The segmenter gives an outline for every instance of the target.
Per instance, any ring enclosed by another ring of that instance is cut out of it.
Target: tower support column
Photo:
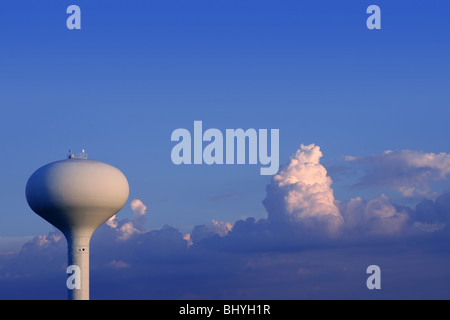
[[[79,277],[74,277],[74,281],[80,281],[73,288],[69,288],[68,284],[68,298],[71,300],[89,300],[89,250],[90,236],[81,236],[73,235],[71,236],[66,236],[68,244],[68,266],[75,266],[74,272],[79,272]]]

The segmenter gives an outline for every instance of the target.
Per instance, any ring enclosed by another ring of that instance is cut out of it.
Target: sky
[[[91,298],[103,299],[449,299],[450,276],[450,185],[449,114],[450,96],[449,2],[416,0],[338,1],[202,1],[16,1],[0,5],[0,178],[0,299],[65,299],[66,244],[63,235],[30,209],[25,198],[25,184],[32,173],[45,164],[66,158],[69,148],[77,152],[85,149],[90,158],[114,165],[126,175],[130,186],[130,198],[122,210],[94,233],[91,244]],[[279,129],[279,172],[272,176],[260,175],[260,165],[175,165],[171,159],[171,133],[180,127],[194,133],[194,121],[202,121],[204,129]],[[382,290],[368,290],[366,268],[374,264],[381,267]],[[66,7],[74,4],[81,8],[81,30],[68,30]],[[368,30],[366,7],[374,4],[381,8],[381,30]]]

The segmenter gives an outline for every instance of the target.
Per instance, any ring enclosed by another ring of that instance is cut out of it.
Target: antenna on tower
[[[88,159],[88,155],[85,151],[85,149],[82,149],[81,153],[75,154],[73,153],[71,149],[69,151],[68,159],[75,159],[73,158],[80,159]]]
[[[78,158],[85,159],[89,158],[88,157],[88,155],[89,154],[85,153],[85,149],[82,149],[82,151],[79,155],[78,153]]]

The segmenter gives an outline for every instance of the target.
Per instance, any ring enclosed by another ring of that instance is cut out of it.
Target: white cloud
[[[130,205],[133,212],[133,221],[134,227],[140,231],[145,231],[145,224],[147,217],[147,206],[143,204],[142,200],[137,199],[133,199]]]
[[[193,245],[193,242],[191,238],[191,234],[189,233],[188,233],[184,235],[183,238],[187,243],[188,248],[189,247]]]
[[[112,228],[114,229],[118,227],[118,219],[116,215],[113,215],[111,218],[106,221],[106,225],[107,225]]]
[[[137,234],[141,232],[136,228],[134,227],[134,223],[130,221],[129,222],[123,223],[118,229],[118,231],[121,233],[118,235],[118,239],[121,240],[126,240],[128,239],[135,234]]]
[[[406,225],[409,218],[408,213],[398,211],[387,196],[382,195],[368,201],[365,201],[358,197],[352,199],[346,203],[341,205],[341,212],[345,220],[344,227],[346,234],[358,234],[359,236],[372,235],[390,235],[399,234]]]
[[[227,222],[212,220],[211,225],[198,225],[194,227],[191,233],[187,234],[184,238],[188,243],[189,246],[203,239],[216,235],[223,237],[227,235],[233,228],[233,226],[231,223]]]
[[[137,199],[133,199],[130,204],[132,211],[133,209],[134,217],[138,217],[142,216],[146,214],[147,206],[143,204],[143,203],[141,200]]]
[[[355,186],[366,187],[372,186],[389,188],[398,191],[404,196],[408,197],[416,195],[427,195],[430,191],[429,183],[433,181],[444,180],[450,172],[450,154],[444,153],[426,153],[418,151],[404,150],[396,151],[388,150],[381,154],[360,157],[344,156],[345,161],[359,163],[367,166],[369,170]]]
[[[212,220],[212,228],[211,228],[213,232],[221,236],[225,236],[226,234],[232,230],[232,224],[228,222],[227,222]]]
[[[62,235],[58,233],[52,232],[53,233],[45,234],[40,234],[32,240],[32,243],[37,246],[40,247],[44,248],[49,246],[49,245],[53,243],[58,242],[62,239]]]
[[[147,207],[141,200],[137,199],[133,199],[130,204],[130,206],[133,212],[133,217],[131,221],[123,220],[124,221],[119,221],[116,215],[107,220],[106,225],[118,232],[117,239],[121,240],[125,240],[129,239],[133,235],[142,233],[146,232],[145,224],[147,216]]]
[[[320,160],[322,153],[319,146],[312,144],[307,146],[303,145],[291,157],[288,163],[280,169],[279,173],[273,177],[271,184],[267,188],[267,194],[264,203],[269,215],[269,219],[273,221],[283,221],[298,224],[310,230],[321,231],[325,231],[329,234],[333,234],[337,232],[343,222],[342,217],[335,203],[334,195],[331,186],[332,182],[331,178],[327,175],[327,170],[320,164]]]

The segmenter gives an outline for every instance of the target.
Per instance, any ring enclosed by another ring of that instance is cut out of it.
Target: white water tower
[[[26,186],[26,199],[32,210],[57,228],[65,235],[68,245],[68,266],[74,265],[79,267],[81,279],[81,289],[69,289],[69,299],[78,300],[89,300],[89,245],[92,234],[97,228],[122,209],[128,199],[129,191],[128,181],[122,172],[110,165],[98,161],[87,159],[87,154],[83,151],[80,155],[75,155],[70,152],[68,159],[50,163],[36,170],[30,177]]]

